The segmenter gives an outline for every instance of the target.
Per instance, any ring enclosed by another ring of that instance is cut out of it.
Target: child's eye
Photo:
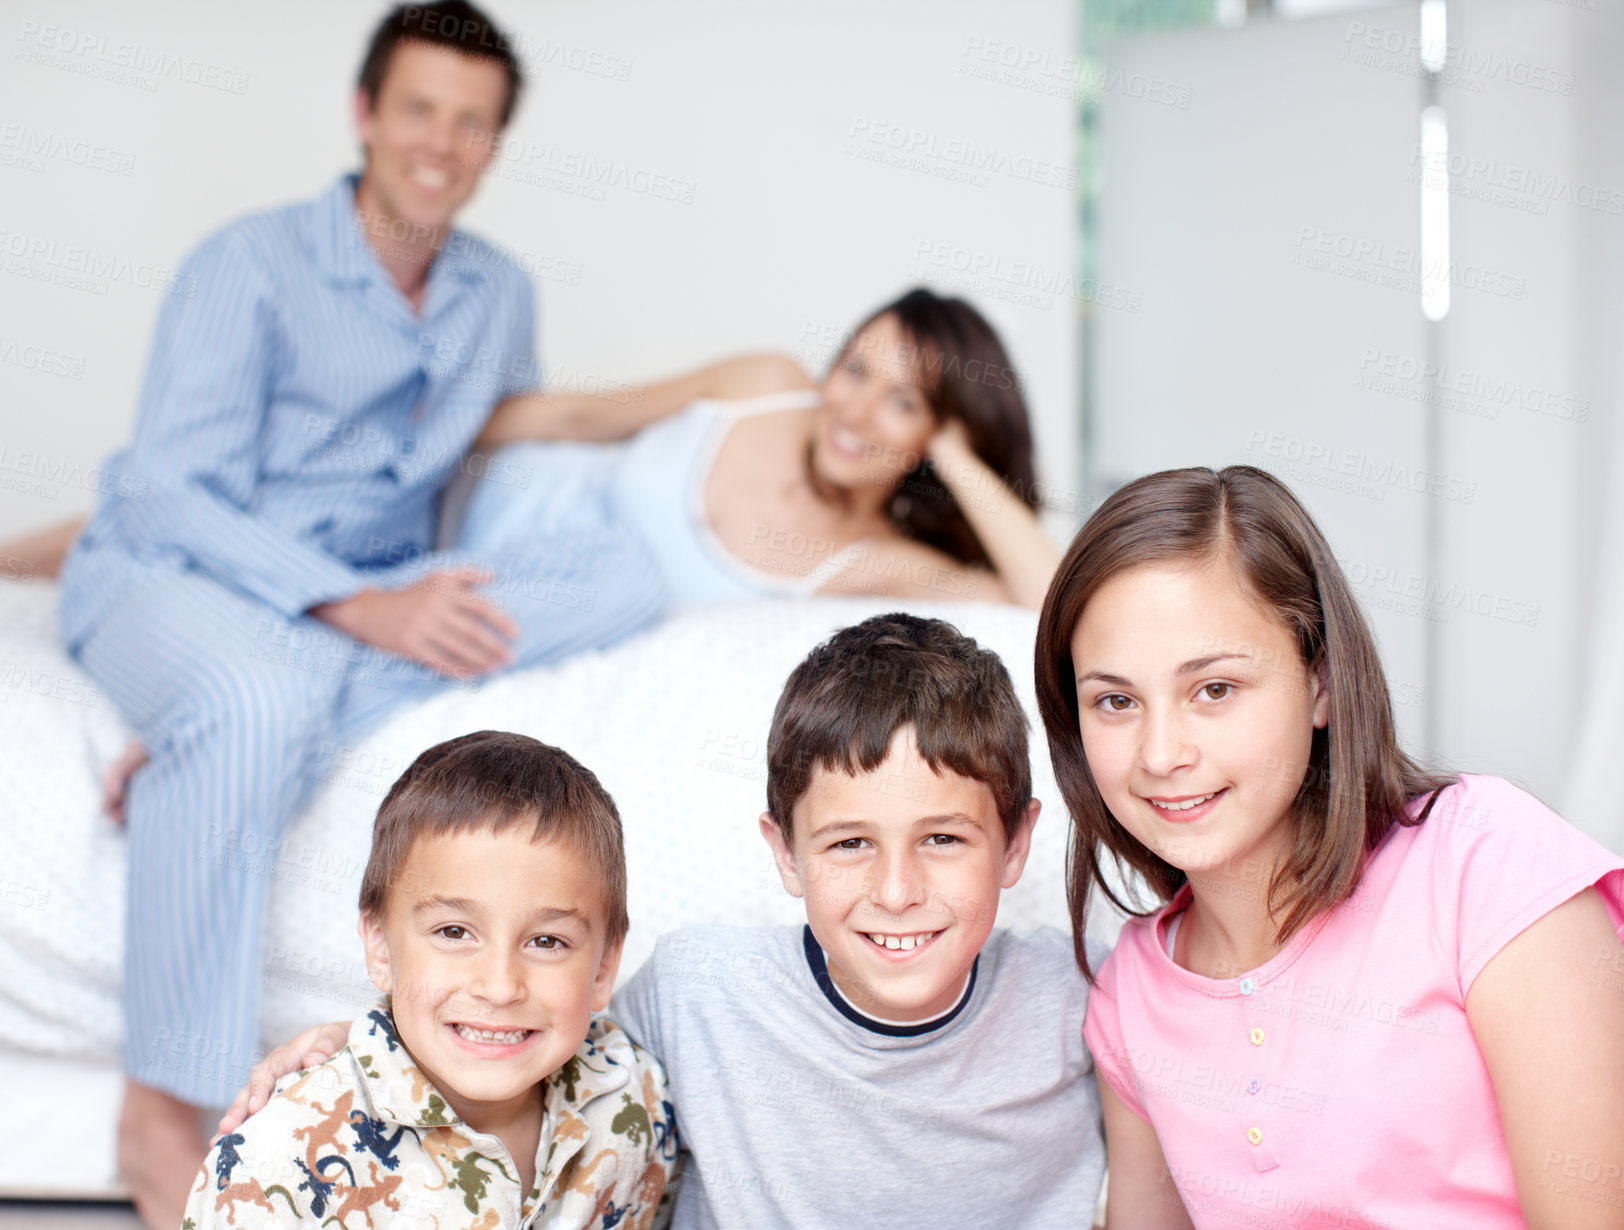
[[[960,843],[962,839],[953,834],[940,833],[930,835],[926,840],[927,844],[939,848],[944,848]]]
[[[447,939],[458,940],[465,938],[467,933],[464,927],[454,924],[450,924],[436,929],[435,933]]]
[[[533,938],[532,942],[540,949],[548,951],[562,950],[568,946],[561,937],[550,935],[542,935]]]
[[[1203,685],[1201,693],[1205,699],[1216,701],[1225,699],[1233,689],[1234,685],[1226,682],[1214,682]]]
[[[860,848],[862,843],[863,839],[859,838],[850,838],[836,842],[832,848],[846,850],[855,850]]]
[[[1104,694],[1095,701],[1095,707],[1111,713],[1118,713],[1123,712],[1133,704],[1132,699],[1122,694]]]

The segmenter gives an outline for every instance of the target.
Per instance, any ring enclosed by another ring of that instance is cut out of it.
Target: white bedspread
[[[694,922],[777,923],[799,919],[799,903],[783,893],[755,823],[764,806],[765,736],[776,694],[792,665],[835,628],[897,605],[894,601],[821,599],[809,602],[770,601],[687,611],[608,651],[497,678],[476,691],[454,691],[398,713],[371,737],[340,753],[338,767],[295,822],[279,852],[244,852],[275,878],[263,950],[263,1035],[274,1043],[313,1021],[348,1017],[372,997],[356,935],[356,898],[375,810],[394,778],[425,746],[482,727],[516,730],[565,748],[598,774],[621,808],[628,849],[632,926],[621,974],[632,972],[664,930]],[[126,898],[124,833],[98,812],[98,776],[128,735],[112,705],[63,653],[54,631],[54,584],[0,582],[0,874],[0,1047],[105,1062],[122,1050],[121,960]],[[1003,656],[1031,717],[1035,791],[1045,804],[1025,878],[1004,898],[999,921],[1010,926],[1064,925],[1065,823],[1031,693],[1033,613],[1001,606],[910,603],[907,609],[948,619]],[[1098,928],[1114,939],[1112,921],[1102,918]]]

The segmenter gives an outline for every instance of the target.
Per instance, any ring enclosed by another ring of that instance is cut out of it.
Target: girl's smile
[[[1231,564],[1181,561],[1129,569],[1101,585],[1087,604],[1072,636],[1080,730],[1089,766],[1104,800],[1115,819],[1149,850],[1186,873],[1230,863],[1270,868],[1289,835],[1291,811],[1308,761],[1314,730],[1328,721],[1328,695],[1301,659],[1292,633],[1279,618],[1252,601]]]
[[[1202,794],[1179,797],[1153,797],[1144,799],[1155,809],[1160,818],[1176,823],[1188,823],[1208,815],[1227,792],[1227,787]]]

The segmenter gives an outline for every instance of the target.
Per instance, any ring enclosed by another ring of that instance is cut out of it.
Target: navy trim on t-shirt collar
[[[847,1019],[872,1032],[891,1037],[915,1037],[941,1029],[958,1017],[968,1003],[974,989],[979,962],[979,953],[972,966],[964,992],[953,1009],[944,1015],[923,1022],[903,1024],[881,1021],[867,1016],[851,1005],[835,985],[828,971],[824,955],[809,926],[803,927],[803,945],[807,962],[817,984],[830,1003]]]

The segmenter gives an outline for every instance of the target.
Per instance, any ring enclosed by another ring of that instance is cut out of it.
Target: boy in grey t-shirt
[[[614,1020],[666,1065],[684,1158],[673,1222],[677,1229],[785,1227],[1084,1227],[1091,1226],[1105,1163],[1097,1085],[1081,1034],[1087,994],[1068,935],[1052,929],[1022,936],[993,928],[1000,890],[1016,884],[1024,865],[1039,804],[1031,799],[1026,721],[1001,661],[947,624],[900,614],[881,616],[838,632],[795,669],[778,701],[768,742],[768,810],[759,821],[787,890],[807,904],[805,928],[695,927],[667,935],[610,1005]]]
[[[1026,721],[1001,660],[943,621],[892,613],[840,630],[792,671],[775,710],[768,742],[768,808],[759,821],[786,889],[806,904],[805,928],[695,927],[668,934],[611,1003],[610,1017],[665,1065],[682,1153],[674,1217],[676,1230],[847,1230],[896,1224],[944,1230],[1036,1230],[1090,1226],[1106,1167],[1097,1086],[1082,1034],[1087,992],[1068,936],[1051,928],[1023,936],[993,928],[999,897],[1022,873],[1039,804],[1031,798]],[[223,1127],[279,1075],[343,1046],[342,1026],[309,1031],[263,1060]]]

